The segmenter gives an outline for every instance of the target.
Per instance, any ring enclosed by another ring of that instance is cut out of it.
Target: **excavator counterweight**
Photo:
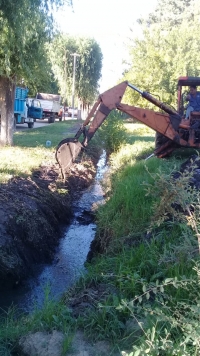
[[[86,119],[80,127],[74,138],[66,138],[60,142],[56,150],[56,159],[64,176],[79,154],[87,145],[97,130],[112,110],[117,109],[125,113],[148,126],[156,131],[156,146],[154,154],[160,158],[167,156],[178,147],[189,147],[200,148],[200,112],[192,112],[189,120],[185,120],[179,109],[179,111],[162,102],[147,92],[142,91],[126,81],[121,83],[101,94],[88,115]],[[143,108],[128,105],[121,102],[127,87],[129,87],[136,91],[144,98],[162,110],[162,112],[159,112]],[[184,83],[184,77],[181,77],[182,82],[186,85],[191,81],[191,76],[188,83],[187,76]],[[80,138],[83,134],[83,139],[81,143]],[[181,96],[181,92],[179,89],[179,99]],[[200,86],[200,77],[198,81]],[[178,106],[180,109],[180,102]]]

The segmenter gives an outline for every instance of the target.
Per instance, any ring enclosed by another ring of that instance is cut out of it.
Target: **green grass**
[[[52,149],[55,149],[61,140],[67,137],[74,137],[76,130],[72,133],[72,128],[76,125],[81,125],[81,122],[77,120],[69,120],[67,121],[59,122],[49,125],[44,126],[40,128],[33,129],[26,131],[16,132],[14,135],[14,146],[23,147],[34,147],[32,148],[41,147],[46,147],[46,141],[50,139]]]
[[[89,338],[112,340],[113,344],[131,350],[133,346],[138,355],[173,355],[197,355],[200,349],[196,327],[200,309],[194,319],[192,310],[196,308],[200,294],[200,290],[197,286],[199,273],[199,260],[197,239],[191,228],[185,224],[177,222],[166,222],[158,229],[151,229],[152,218],[154,213],[153,205],[158,203],[158,199],[154,193],[146,195],[147,184],[152,184],[153,189],[157,189],[156,179],[163,175],[170,177],[170,173],[179,169],[181,163],[195,152],[191,150],[176,151],[170,158],[161,160],[154,157],[147,160],[143,159],[153,150],[153,137],[151,132],[145,130],[145,136],[135,137],[132,133],[136,131],[133,124],[128,124],[131,133],[128,142],[132,141],[133,145],[127,144],[122,146],[110,156],[111,174],[107,183],[104,183],[107,190],[106,204],[99,208],[97,216],[98,228],[97,240],[105,254],[96,257],[88,267],[88,274],[77,289],[86,288],[92,283],[105,285],[105,296],[93,311],[88,310],[79,321],[80,326],[84,327]],[[190,342],[184,342],[185,335],[190,339],[189,332],[184,329],[187,322],[194,334],[193,339],[197,346],[191,347]],[[132,332],[128,331],[126,323],[131,320],[134,325]],[[146,321],[142,329],[139,324],[140,320]],[[115,291],[111,295],[106,292],[106,288]],[[154,338],[148,333],[155,328]],[[163,354],[161,350],[166,350]]]
[[[66,346],[70,344],[71,336],[76,328],[83,327],[90,340],[109,340],[117,350],[127,350],[126,355],[131,356],[135,355],[192,356],[199,355],[200,350],[199,309],[200,292],[199,283],[200,269],[197,239],[192,229],[185,223],[171,219],[158,226],[152,225],[152,220],[154,213],[154,205],[159,205],[159,198],[156,194],[160,177],[166,177],[162,187],[166,187],[171,172],[179,169],[181,163],[187,159],[195,151],[191,150],[176,150],[170,158],[161,160],[154,157],[145,160],[154,151],[154,132],[143,125],[135,123],[125,123],[122,144],[119,139],[119,132],[122,128],[122,124],[115,121],[113,128],[109,127],[107,134],[112,130],[112,139],[105,137],[106,133],[103,129],[104,141],[114,152],[109,156],[110,173],[103,183],[105,191],[105,204],[98,209],[97,216],[98,231],[97,240],[104,252],[94,257],[91,263],[87,264],[88,273],[81,278],[71,291],[68,291],[60,303],[54,303],[48,299],[48,292],[43,310],[36,309],[32,316],[24,316],[20,319],[13,319],[13,314],[3,319],[0,328],[0,344],[4,352],[13,348],[20,334],[25,334],[30,331],[55,329],[63,331],[66,336]],[[68,301],[72,293],[78,296],[82,294],[86,295],[90,290],[101,286],[104,292],[100,298],[93,302],[93,309],[85,308],[84,312],[75,320],[68,309]],[[62,135],[64,123],[57,125],[54,139],[48,132],[49,127],[45,128],[43,133],[32,134],[32,143],[27,139],[27,147],[34,150],[34,144],[40,135],[40,143],[41,147],[36,145],[37,150],[44,150],[47,156],[53,152],[58,136]],[[52,148],[46,149],[45,143],[47,139],[52,141]],[[100,133],[92,143],[99,145]],[[147,187],[151,187],[150,194],[147,194]],[[24,135],[15,137],[20,140]],[[17,322],[19,327],[14,328]]]
[[[59,142],[66,137],[74,137],[76,130],[72,127],[81,123],[73,120],[69,120],[64,122],[59,122],[39,128],[33,129],[27,131],[17,132],[14,135],[14,147],[0,147],[0,183],[5,183],[14,176],[18,176],[27,177],[31,174],[33,170],[38,168],[42,164],[48,164],[55,163],[55,150]],[[46,140],[51,141],[51,147],[46,147]]]
[[[34,313],[30,315],[20,313],[16,308],[11,308],[6,312],[1,312],[0,331],[0,356],[22,355],[18,351],[18,346],[17,341],[23,336],[30,332],[45,331],[50,332],[53,330],[62,331],[64,335],[63,351],[67,351],[69,349],[72,336],[76,329],[76,321],[72,318],[70,310],[62,303],[56,301],[52,301],[49,297],[50,288],[47,285],[44,289],[45,300],[42,309],[38,309],[37,304],[35,307]]]
[[[151,142],[149,142],[148,146],[141,140],[134,144],[124,146],[115,154],[110,157],[112,175],[111,188],[111,192],[105,205],[99,208],[97,217],[99,230],[103,230],[104,235],[108,233],[112,238],[119,239],[123,236],[139,232],[143,233],[146,231],[151,220],[152,212],[152,198],[146,195],[146,184],[154,182],[153,181],[152,175],[160,169],[164,172],[169,172],[172,168],[177,169],[180,164],[173,159],[171,161],[167,160],[161,160],[154,157],[147,160],[143,159],[139,159],[145,152],[149,154],[153,148]]]

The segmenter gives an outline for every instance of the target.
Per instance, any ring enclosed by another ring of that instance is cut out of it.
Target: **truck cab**
[[[20,87],[16,87],[15,91],[14,110],[14,115],[15,125],[18,124],[22,124],[27,123],[29,128],[33,128],[35,119],[39,119],[42,118],[43,112],[41,105],[39,107],[39,101],[29,101],[28,98],[28,92],[29,92],[28,88]]]
[[[43,109],[42,109],[40,101],[37,99],[30,99],[29,101],[28,99],[26,104],[28,108],[28,117],[30,117],[34,119],[35,122],[36,120],[37,119],[42,119],[43,115]]]

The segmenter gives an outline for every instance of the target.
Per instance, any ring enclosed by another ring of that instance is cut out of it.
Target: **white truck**
[[[48,118],[48,122],[51,123],[53,123],[54,122],[56,117],[59,117],[60,120],[59,114],[61,105],[60,106],[61,97],[60,95],[44,93],[37,93],[36,98],[37,99],[40,101],[42,109],[43,109],[43,119],[46,118]]]

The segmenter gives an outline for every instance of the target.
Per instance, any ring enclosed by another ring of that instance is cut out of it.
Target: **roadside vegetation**
[[[200,291],[199,286],[199,278],[200,272],[197,234],[199,230],[199,191],[188,189],[189,176],[182,174],[178,180],[172,180],[172,172],[177,172],[182,164],[194,151],[176,151],[170,158],[161,160],[154,157],[147,159],[154,151],[154,131],[143,125],[120,118],[115,114],[112,120],[107,120],[93,140],[93,145],[103,138],[104,147],[110,154],[108,158],[110,169],[103,182],[105,193],[105,204],[97,210],[97,234],[94,242],[96,249],[87,265],[87,274],[82,276],[75,286],[65,294],[60,302],[50,300],[48,286],[45,290],[45,302],[42,310],[37,309],[30,315],[22,315],[12,309],[2,314],[0,329],[0,355],[17,355],[17,346],[19,338],[29,332],[59,330],[64,333],[63,354],[70,350],[71,341],[76,330],[83,329],[90,340],[108,340],[113,346],[113,355],[119,354],[125,356],[152,355],[198,355],[200,351],[199,308]],[[63,122],[40,130],[37,135],[39,151],[53,152],[63,128]],[[75,312],[69,303],[74,297],[82,299],[87,300],[87,307]],[[18,146],[25,145],[34,151],[36,135],[30,145],[31,135],[26,145],[22,134],[15,134],[15,141]],[[45,148],[46,139],[53,141],[51,148]],[[185,215],[184,211],[192,206],[191,215]],[[91,290],[95,290],[99,292],[91,296]],[[55,130],[54,134],[50,133],[52,126]]]

